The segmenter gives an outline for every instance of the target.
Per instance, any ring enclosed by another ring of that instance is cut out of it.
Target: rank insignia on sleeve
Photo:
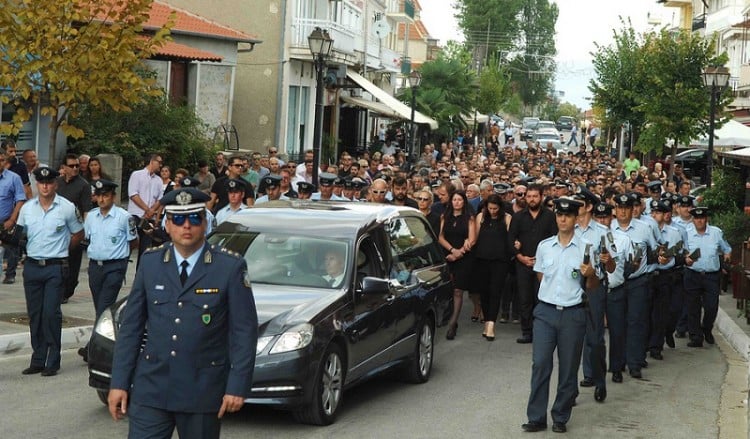
[[[135,218],[131,216],[131,217],[128,218],[128,225],[129,231],[131,235],[136,235],[137,233],[137,227]]]
[[[208,325],[210,323],[211,319],[211,315],[207,313],[206,314],[202,314],[201,319],[204,324],[204,325]]]

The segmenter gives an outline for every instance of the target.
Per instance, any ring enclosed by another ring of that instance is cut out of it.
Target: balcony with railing
[[[697,31],[701,29],[705,29],[706,25],[706,17],[705,13],[700,15],[692,18],[692,25],[691,29],[693,32]]]
[[[397,22],[413,23],[416,15],[416,12],[414,4],[411,0],[387,0],[387,6],[386,13],[387,17],[392,19]]]
[[[308,43],[308,37],[316,26],[327,31],[333,40],[333,50],[342,54],[353,55],[355,51],[355,45],[358,31],[333,21],[298,17],[293,20],[291,31],[291,38],[290,47],[293,55],[310,55]]]

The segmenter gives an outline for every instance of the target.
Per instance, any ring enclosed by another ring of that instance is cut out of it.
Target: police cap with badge
[[[666,204],[664,200],[653,200],[650,202],[650,206],[652,213],[653,211],[660,212],[669,212],[671,211],[671,207]]]
[[[45,183],[52,182],[61,174],[57,171],[48,167],[39,167],[33,171],[37,183]]]
[[[280,187],[281,181],[281,177],[276,175],[268,175],[264,177],[263,176],[262,183],[266,189]]]
[[[117,184],[108,180],[103,179],[99,179],[92,184],[95,195],[99,195],[111,193],[115,193],[116,189],[118,186]]]
[[[244,180],[240,179],[229,179],[226,184],[227,188],[227,192],[242,192],[244,193],[246,186],[246,184]]]
[[[368,186],[368,182],[358,177],[355,177],[351,179],[352,185],[355,190],[361,190]]]
[[[317,189],[315,185],[307,182],[305,181],[301,181],[296,183],[298,188],[297,191],[301,193],[314,193]]]
[[[179,215],[186,215],[205,211],[205,203],[210,200],[210,197],[202,191],[191,187],[182,187],[171,191],[162,197],[160,202],[164,207],[166,214]]]
[[[599,202],[599,197],[592,192],[584,186],[578,186],[578,190],[574,196],[577,199],[583,201],[588,204],[593,205]]]
[[[692,216],[696,218],[701,218],[708,217],[709,213],[709,209],[706,207],[700,206],[693,208],[689,211]]]
[[[493,184],[493,190],[495,194],[502,195],[507,193],[511,188],[511,186],[506,183],[501,182]]]
[[[661,181],[657,180],[648,183],[647,186],[649,192],[661,192],[661,185],[662,185]]]
[[[624,207],[632,207],[635,203],[635,198],[629,194],[618,194],[614,199],[614,200],[617,205],[617,206]]]
[[[580,201],[569,197],[561,197],[554,200],[554,210],[556,214],[574,215],[578,215],[580,206],[581,208],[584,204]]]
[[[321,187],[326,187],[333,186],[335,182],[338,177],[334,174],[330,173],[320,173],[319,176],[319,183]]]
[[[181,187],[196,187],[200,185],[200,181],[198,179],[187,176],[181,179],[179,183]]]
[[[679,197],[678,204],[683,207],[692,207],[694,203],[694,197],[687,195],[683,195]]]
[[[593,211],[593,215],[596,217],[612,217],[613,206],[607,203],[603,202],[599,202],[594,206]]]

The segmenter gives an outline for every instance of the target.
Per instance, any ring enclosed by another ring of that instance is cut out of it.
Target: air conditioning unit
[[[350,96],[354,98],[358,98],[362,97],[362,89],[360,88],[354,88],[350,89]]]

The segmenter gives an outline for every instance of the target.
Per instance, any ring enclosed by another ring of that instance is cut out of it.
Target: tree
[[[480,114],[495,114],[500,112],[510,93],[510,78],[505,70],[497,66],[497,64],[491,62],[487,67],[482,70],[479,76],[479,88],[477,96],[477,101],[474,107]]]
[[[151,57],[168,37],[171,23],[152,34],[144,33],[143,26],[148,19],[152,0],[111,0],[105,1],[83,0],[11,0],[3,3],[0,13],[0,87],[11,91],[2,95],[3,103],[13,103],[16,109],[12,123],[0,126],[3,133],[17,134],[23,123],[32,117],[38,104],[40,116],[50,116],[49,160],[52,165],[56,159],[56,141],[58,130],[71,137],[79,138],[84,135],[83,130],[69,122],[69,118],[77,115],[84,104],[99,108],[108,108],[118,111],[127,111],[146,96],[160,94],[160,89],[153,88],[154,80],[138,71],[143,68],[142,60]]]

